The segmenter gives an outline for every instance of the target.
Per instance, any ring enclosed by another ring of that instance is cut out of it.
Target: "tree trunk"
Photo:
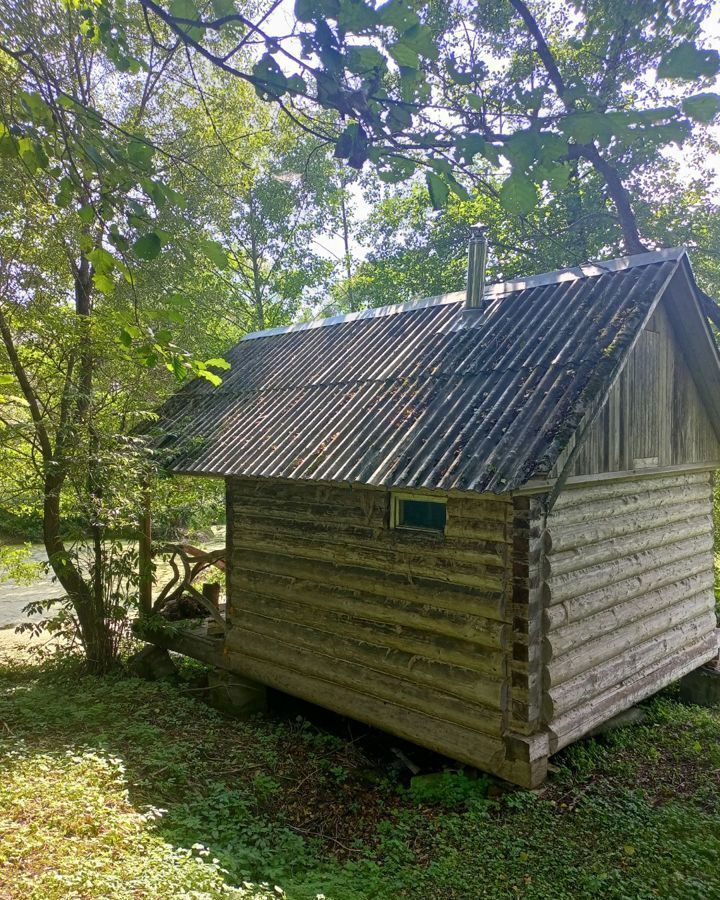
[[[44,484],[43,523],[43,539],[49,562],[59,582],[65,591],[75,610],[82,644],[85,651],[88,670],[94,674],[102,674],[110,670],[116,663],[112,639],[103,615],[94,602],[94,596],[77,565],[67,552],[61,533],[60,495],[65,475],[52,473],[46,475]],[[51,469],[56,464],[52,462],[45,467]]]
[[[255,223],[255,212],[253,199],[251,197],[250,206],[250,217],[251,260],[253,283],[253,300],[255,308],[256,319],[255,326],[256,330],[263,330],[265,327],[265,314],[263,296],[263,288],[260,267],[260,261],[256,238]]]
[[[343,235],[344,251],[345,272],[347,283],[347,294],[349,311],[352,312],[356,311],[354,295],[351,281],[352,273],[352,256],[350,250],[349,219],[348,219],[346,203],[346,187],[343,179],[341,198],[341,215]]]

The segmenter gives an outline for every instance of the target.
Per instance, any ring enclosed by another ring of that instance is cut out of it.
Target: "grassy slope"
[[[0,668],[0,896],[4,898],[194,898],[278,896],[280,884],[289,898],[418,898],[641,898],[649,897],[720,898],[720,713],[684,707],[665,697],[650,703],[647,725],[620,731],[604,743],[584,742],[559,757],[560,768],[543,794],[492,790],[490,801],[483,796],[485,783],[456,778],[422,801],[399,787],[398,775],[371,762],[355,744],[329,736],[302,722],[236,722],[223,719],[194,699],[192,690],[121,679],[95,679],[19,666]],[[244,887],[243,882],[269,882],[266,888]]]

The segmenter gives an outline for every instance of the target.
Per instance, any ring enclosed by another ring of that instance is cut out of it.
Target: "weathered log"
[[[397,676],[390,676],[373,668],[299,646],[297,642],[292,643],[245,628],[233,628],[228,631],[227,644],[228,649],[239,653],[243,659],[241,671],[247,671],[247,662],[250,658],[267,665],[277,663],[307,676],[319,677],[331,684],[359,691],[379,704],[400,701],[406,707],[452,723],[476,729],[486,735],[500,735],[503,721],[496,710],[455,698],[444,692]]]
[[[356,678],[350,685],[326,678],[324,674],[297,668],[292,661],[285,659],[268,661],[245,652],[239,653],[230,651],[229,655],[231,664],[239,671],[265,684],[373,725],[469,764],[479,766],[502,775],[505,758],[504,744],[500,738],[454,722],[430,712],[416,709],[397,690],[392,697],[385,699],[361,691],[362,680]]]
[[[547,606],[544,612],[544,627],[548,633],[570,622],[580,621],[589,616],[610,608],[619,602],[641,597],[653,590],[669,587],[681,581],[709,571],[711,564],[711,556],[706,549],[701,553],[682,556],[678,559],[645,572],[622,579],[609,586],[592,592],[580,597],[575,597]]]
[[[619,655],[563,682],[554,685],[547,671],[543,701],[543,718],[549,722],[556,716],[562,715],[604,693],[626,680],[629,674],[647,669],[685,647],[694,645],[703,640],[712,624],[711,614],[704,612],[699,617],[675,626],[660,636],[655,636],[634,645]]]
[[[630,623],[586,642],[580,647],[557,658],[552,658],[552,645],[550,640],[543,642],[545,664],[551,684],[558,684],[611,659],[645,639],[664,634],[677,624],[690,621],[704,613],[710,615],[714,607],[714,598],[711,591],[704,591],[696,595],[639,620]]]
[[[637,553],[627,557],[619,555],[617,559],[586,570],[550,578],[552,605],[579,598],[583,598],[579,608],[585,608],[595,602],[596,593],[606,588],[611,588],[610,599],[622,597],[622,590],[612,590],[618,583],[634,577],[655,573],[670,563],[677,562],[706,553],[706,567],[711,561],[713,539],[711,533],[704,532],[687,536],[680,536],[674,541],[669,541],[666,545]]]
[[[504,584],[495,585],[490,589],[452,583],[418,575],[409,571],[398,573],[385,573],[367,568],[335,565],[328,561],[320,563],[297,558],[288,553],[279,554],[256,551],[243,553],[231,570],[230,592],[247,587],[252,590],[266,592],[262,585],[283,591],[296,589],[310,594],[357,597],[371,604],[385,603],[387,598],[430,606],[503,622],[505,618],[506,589]]]
[[[685,540],[701,535],[712,535],[713,523],[707,504],[702,514],[673,521],[669,523],[658,523],[651,529],[641,530],[600,541],[580,547],[552,553],[550,560],[550,577],[554,578],[584,571],[596,566],[604,566],[638,553],[664,547],[681,539]]]
[[[575,507],[585,507],[596,502],[602,503],[618,499],[622,501],[637,492],[638,487],[643,494],[659,494],[666,495],[670,492],[702,485],[706,488],[710,481],[709,474],[705,471],[688,473],[680,472],[658,476],[645,476],[631,480],[627,479],[591,484],[567,485],[557,499],[553,507],[553,513],[557,514]]]
[[[707,496],[688,504],[682,504],[668,508],[663,514],[659,524],[656,509],[652,508],[638,512],[625,514],[607,519],[599,519],[583,524],[581,528],[576,524],[563,525],[561,519],[552,520],[552,554],[559,554],[571,550],[580,550],[596,543],[657,528],[658,524],[667,525],[699,516],[707,515],[709,506]]]
[[[390,648],[379,644],[377,635],[372,636],[372,643],[345,635],[339,635],[328,629],[325,620],[299,622],[291,615],[287,604],[276,604],[270,610],[267,603],[252,611],[246,607],[235,619],[229,642],[231,646],[239,632],[247,630],[337,658],[364,665],[381,672],[416,681],[431,688],[435,687],[453,696],[502,710],[505,697],[507,680],[479,673],[475,670],[440,662],[418,655],[404,648]],[[497,654],[498,668],[502,662],[502,653]]]
[[[309,590],[302,582],[281,587],[276,584],[267,584],[262,581],[249,581],[247,572],[232,580],[233,596],[230,619],[235,622],[235,610],[247,605],[247,599],[255,595],[259,609],[266,598],[269,602],[274,596],[283,602],[301,601],[320,608],[354,615],[360,618],[447,636],[475,643],[491,649],[502,647],[508,633],[508,625],[497,621],[431,606],[423,603],[413,603],[388,597],[382,602],[358,593],[353,594],[342,589],[331,591],[320,586],[312,586]]]
[[[624,602],[620,602],[602,611],[546,633],[547,639],[552,648],[551,658],[557,658],[570,651],[577,650],[587,641],[601,635],[609,635],[625,625],[670,607],[678,607],[683,601],[700,593],[712,594],[714,583],[713,573],[707,571]],[[670,610],[669,617],[673,616]]]
[[[423,619],[423,629],[392,621],[383,621],[372,611],[365,617],[349,598],[347,603],[329,598],[327,603],[316,594],[290,589],[280,597],[276,589],[266,593],[242,590],[235,594],[235,601],[229,615],[230,621],[242,628],[246,609],[253,613],[273,615],[301,625],[317,626],[338,636],[353,638],[390,649],[403,650],[415,655],[446,664],[471,669],[478,674],[493,677],[501,676],[506,670],[502,631],[495,631],[495,641],[489,642],[497,623],[491,622],[482,631],[478,642],[443,634]]]
[[[701,483],[682,487],[670,488],[665,492],[649,492],[642,490],[627,494],[621,499],[612,499],[573,506],[561,511],[555,506],[552,513],[550,525],[552,531],[552,520],[561,516],[563,525],[577,524],[582,525],[603,519],[609,519],[619,515],[630,514],[653,509],[665,509],[696,502],[709,497],[710,489],[708,484]]]
[[[674,654],[670,658],[641,672],[634,673],[621,685],[560,717],[555,718],[550,724],[550,748],[553,753],[585,734],[599,723],[611,717],[619,711],[641,701],[713,657],[717,652],[715,635],[707,635],[703,640]]]

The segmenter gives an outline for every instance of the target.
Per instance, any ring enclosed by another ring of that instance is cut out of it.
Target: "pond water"
[[[11,628],[24,621],[28,621],[42,616],[30,617],[23,614],[23,609],[29,602],[63,596],[63,590],[50,573],[39,577],[32,585],[19,585],[11,580],[0,581],[0,629]],[[217,526],[201,538],[188,539],[188,543],[210,550],[225,546],[225,526]],[[30,556],[34,562],[43,563],[48,560],[43,544],[32,544]],[[155,575],[160,589],[170,577],[170,570],[168,566],[159,566]]]

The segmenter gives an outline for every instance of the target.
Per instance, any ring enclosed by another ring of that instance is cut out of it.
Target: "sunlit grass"
[[[5,900],[226,898],[287,897],[291,900],[403,900],[474,900],[481,897],[556,900],[583,898],[720,898],[720,712],[683,706],[667,694],[649,704],[647,723],[571,747],[556,760],[559,768],[543,792],[531,793],[460,775],[428,780],[421,791],[407,788],[407,771],[386,756],[295,719],[241,722],[224,719],[199,701],[191,679],[180,685],[150,684],[129,679],[81,677],[68,666],[45,669],[30,665],[0,665],[0,897]]]

